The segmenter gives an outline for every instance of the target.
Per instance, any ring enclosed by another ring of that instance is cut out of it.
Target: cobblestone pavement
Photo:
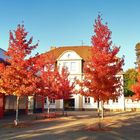
[[[36,120],[35,116],[31,115],[25,116],[20,117],[21,123],[24,123],[23,127],[19,128],[14,128],[10,125],[13,121],[13,117],[8,117],[4,119],[0,120],[0,140],[25,140],[23,139],[30,140],[140,140],[140,112],[107,112],[105,113],[105,117],[101,124],[104,129],[99,131],[98,126],[99,119],[98,119],[95,111],[73,111],[69,112],[68,111],[68,116],[64,117],[48,118]]]

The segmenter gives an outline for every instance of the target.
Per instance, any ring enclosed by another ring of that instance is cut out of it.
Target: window
[[[116,100],[113,100],[114,103],[118,103],[118,98],[114,99]]]
[[[47,104],[47,98],[48,97],[44,98],[44,104]]]
[[[55,104],[55,99],[50,99],[50,104]]]
[[[44,66],[44,71],[49,71],[47,70],[54,71],[55,65],[53,64],[49,64],[46,66]]]
[[[108,100],[103,103],[105,104],[109,104],[109,100]]]
[[[70,70],[70,62],[63,62],[63,67],[67,68],[69,72]]]
[[[69,57],[71,56],[68,52],[67,57],[67,58],[71,58]]]
[[[64,62],[63,65],[65,67],[69,68],[69,63],[68,62]]]
[[[90,103],[90,97],[85,97],[85,103],[88,104]]]
[[[69,68],[67,69],[70,71],[75,71],[76,69],[76,62],[63,62],[63,67]]]
[[[44,67],[44,71],[47,71],[47,67],[45,65]]]
[[[76,62],[71,62],[71,71],[75,71],[76,69]]]

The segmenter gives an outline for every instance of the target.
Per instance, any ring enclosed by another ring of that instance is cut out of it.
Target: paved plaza
[[[105,113],[105,117],[102,123],[104,127],[109,129],[104,129],[107,131],[90,130],[86,128],[96,128],[97,126],[98,119],[95,111],[73,111],[69,112],[68,111],[68,116],[64,117],[50,118],[49,120],[48,118],[44,119],[36,119],[34,115],[22,116],[20,117],[21,123],[23,123],[25,126],[21,128],[16,128],[10,127],[11,122],[12,124],[13,118],[9,117],[7,117],[4,119],[0,120],[0,140],[25,140],[23,139],[30,140],[139,140],[140,138],[140,112],[107,112]]]

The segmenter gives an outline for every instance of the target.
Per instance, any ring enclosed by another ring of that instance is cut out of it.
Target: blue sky
[[[103,15],[102,17],[104,22],[108,22],[108,25],[112,32],[112,36],[113,44],[121,47],[119,54],[119,56],[125,55],[125,63],[124,70],[134,67],[134,63],[136,58],[135,55],[135,47],[136,43],[140,42],[140,11],[139,9],[140,1],[138,0],[81,0],[0,0],[0,47],[7,50],[8,46],[9,30],[13,30],[16,29],[17,25],[23,21],[25,25],[26,30],[29,32],[29,36],[33,36],[35,44],[39,39],[39,46],[34,53],[37,52],[41,53],[45,52],[49,50],[52,45],[57,47],[62,46],[81,45],[82,39],[85,45],[91,45],[91,37],[94,33],[93,32],[93,27],[94,21],[97,16],[99,12]]]

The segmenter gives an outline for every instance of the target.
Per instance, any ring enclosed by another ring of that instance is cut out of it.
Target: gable
[[[69,50],[64,52],[58,57],[57,61],[58,60],[81,60],[82,59],[76,52]]]

